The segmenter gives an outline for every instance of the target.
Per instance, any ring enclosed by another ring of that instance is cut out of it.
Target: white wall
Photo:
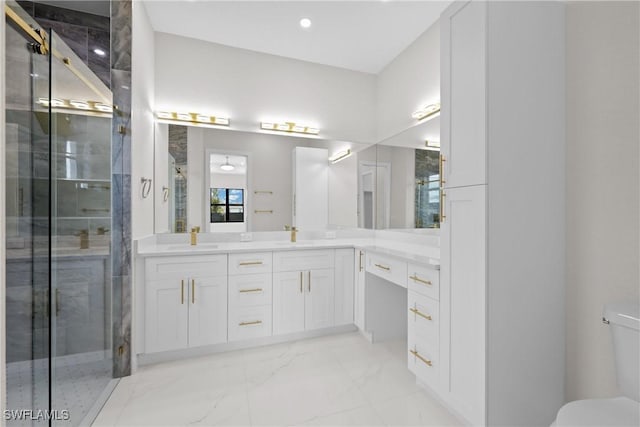
[[[638,2],[567,2],[567,295],[566,400],[611,396],[617,394],[610,328],[601,323],[602,308],[607,302],[639,299],[639,178],[639,94],[640,90],[639,43],[640,8]]]
[[[6,259],[5,210],[5,152],[6,147],[5,142],[5,74],[5,19],[0,19],[0,26],[0,59],[0,98],[0,154],[0,192],[0,264],[3,272],[5,271]],[[5,273],[0,274],[0,413],[5,410],[6,383],[5,366],[6,333],[5,324],[5,309],[6,305],[5,292]],[[5,7],[5,0],[0,0],[0,6],[4,11]]]
[[[319,126],[323,138],[360,142],[374,142],[375,132],[372,119],[375,113],[375,75],[352,71],[285,58],[162,33],[156,33],[156,109],[161,110],[181,110],[229,116],[234,129],[254,131],[258,129],[260,121],[288,119]]]
[[[156,233],[166,233],[170,231],[169,218],[170,199],[175,195],[169,194],[165,202],[163,187],[170,188],[168,165],[169,165],[168,138],[168,125],[160,123],[155,123],[154,171],[154,202],[155,206],[154,211],[154,227]]]
[[[376,81],[376,97],[377,139],[381,140],[396,134],[417,123],[411,116],[413,112],[424,106],[440,101],[440,32],[439,23],[437,22],[419,37],[380,72]]]
[[[154,123],[153,110],[155,102],[154,95],[154,34],[143,2],[135,1],[132,6],[132,107],[131,131],[132,135],[131,159],[132,165],[131,176],[132,184],[132,239],[136,239],[153,234],[154,199],[155,195],[153,189],[147,198],[142,197],[141,185],[140,181],[142,177],[154,179],[153,155],[154,151]],[[159,187],[152,183],[155,188]]]

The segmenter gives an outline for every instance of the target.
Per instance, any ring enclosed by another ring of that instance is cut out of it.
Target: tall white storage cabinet
[[[564,190],[565,28],[564,5],[560,2],[486,2],[473,0],[454,2],[441,16],[441,140],[443,160],[443,214],[441,226],[441,366],[447,374],[441,376],[439,393],[450,406],[474,425],[550,425],[564,400]]]
[[[320,148],[296,147],[292,153],[293,185],[293,200],[292,223],[300,230],[326,229],[328,222],[328,150]]]

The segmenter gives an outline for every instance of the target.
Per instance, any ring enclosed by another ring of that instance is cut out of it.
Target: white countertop
[[[429,246],[412,243],[405,243],[398,241],[375,238],[338,238],[334,239],[324,239],[300,240],[294,243],[281,240],[238,242],[202,242],[192,247],[188,242],[182,243],[149,243],[137,245],[137,255],[143,257],[158,256],[197,255],[239,253],[262,251],[278,251],[324,249],[351,248],[360,249],[366,251],[379,253],[412,262],[423,264],[438,269],[440,256],[438,247]]]

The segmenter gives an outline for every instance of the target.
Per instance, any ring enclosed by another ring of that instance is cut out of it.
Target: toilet
[[[623,396],[605,399],[591,399],[574,401],[566,404],[559,410],[554,426],[558,427],[597,426],[640,426],[640,305],[631,303],[619,303],[605,305],[603,316],[603,323],[610,325],[615,357],[617,381],[618,386]]]

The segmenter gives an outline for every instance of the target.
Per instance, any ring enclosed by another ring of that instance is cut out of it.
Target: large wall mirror
[[[197,227],[206,232],[241,232],[280,231],[290,224],[301,230],[312,230],[338,228],[395,229],[439,228],[440,197],[439,188],[439,123],[437,119],[421,123],[375,145],[273,134],[161,123],[156,124],[155,183],[155,233],[181,233]],[[329,159],[350,150],[350,155],[335,163]]]

